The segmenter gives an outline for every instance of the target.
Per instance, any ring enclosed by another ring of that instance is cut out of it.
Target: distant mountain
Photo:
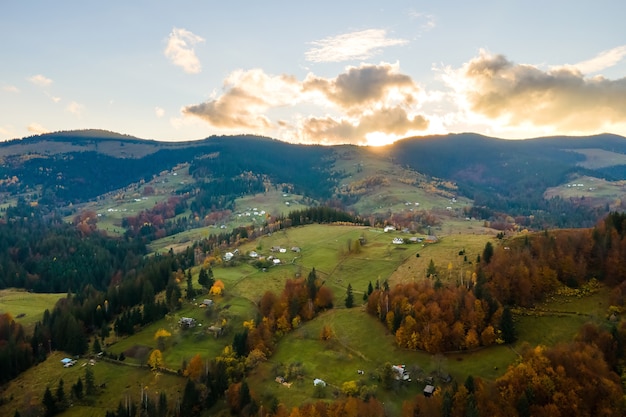
[[[500,212],[528,216],[562,209],[564,204],[576,205],[575,202],[546,200],[544,192],[580,175],[611,181],[626,180],[626,138],[608,134],[583,137],[551,137],[522,140],[504,140],[470,133],[408,138],[383,148],[340,146],[329,147],[291,144],[260,136],[216,136],[197,141],[167,142],[148,140],[101,130],[86,130],[54,133],[0,143],[0,190],[6,197],[20,195],[47,205],[59,206],[86,201],[141,180],[148,181],[158,173],[186,162],[198,185],[188,186],[187,191],[204,187],[208,193],[225,192],[234,179],[246,176],[254,179],[256,185],[242,186],[240,193],[252,192],[265,183],[307,196],[319,202],[339,201],[348,208],[357,207],[361,210],[376,210],[375,203],[358,205],[360,199],[372,196],[371,189],[389,186],[391,179],[406,187],[417,187],[429,178],[438,178],[455,184],[454,190],[442,190],[440,196],[450,192],[470,199],[485,213]]]

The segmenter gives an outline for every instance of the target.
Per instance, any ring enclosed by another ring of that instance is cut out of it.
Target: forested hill
[[[218,136],[196,141],[178,142],[164,142],[140,139],[107,131],[89,130],[62,132],[30,137],[0,144],[0,192],[16,195],[24,195],[40,204],[60,206],[86,201],[141,180],[148,181],[161,172],[182,163],[190,163],[190,172],[199,186],[189,186],[212,197],[226,190],[237,190],[238,195],[262,191],[269,186],[304,195],[323,203],[338,198],[338,188],[343,178],[351,174],[337,168],[336,163],[346,146],[329,147],[291,144],[260,136]],[[584,137],[552,137],[523,140],[504,140],[467,133],[404,139],[384,148],[360,148],[359,156],[368,160],[358,168],[374,167],[381,162],[408,168],[416,172],[455,183],[461,196],[469,197],[484,213],[499,212],[526,216],[540,212],[564,211],[564,201],[551,201],[543,196],[547,189],[565,183],[575,176],[585,176],[612,181],[626,179],[626,138],[608,134]],[[598,218],[597,206],[582,208],[578,218]],[[352,195],[350,200],[342,200],[348,210],[357,203]]]

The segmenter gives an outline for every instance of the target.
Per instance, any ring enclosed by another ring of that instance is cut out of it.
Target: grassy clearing
[[[37,321],[41,320],[46,309],[51,310],[59,299],[65,297],[65,293],[58,294],[56,293],[32,293],[22,289],[4,289],[0,291],[0,313],[10,313],[16,321],[24,326],[27,330],[33,327]]]
[[[546,345],[551,346],[558,343],[571,341],[584,323],[591,322],[600,324],[605,322],[609,305],[608,300],[609,289],[601,286],[596,293],[580,297],[573,295],[569,296],[559,295],[549,297],[545,302],[540,304],[534,309],[517,310],[516,319],[516,327],[521,341],[517,343],[518,347],[525,342],[532,346],[539,345]]]
[[[86,366],[90,366],[94,373],[96,386],[104,385],[97,397],[83,401],[68,409],[63,416],[103,416],[107,410],[112,410],[116,408],[119,401],[129,396],[135,402],[139,401],[142,387],[147,390],[149,396],[156,399],[161,391],[168,395],[168,404],[175,404],[182,396],[185,380],[177,376],[153,373],[146,368],[140,368],[101,361],[97,361],[94,366],[86,365],[88,359],[79,359],[75,366],[65,369],[59,361],[66,355],[61,352],[53,352],[46,361],[30,369],[19,376],[4,387],[1,396],[9,402],[0,406],[0,415],[12,417],[17,409],[24,415],[29,408],[39,409],[46,387],[50,387],[51,391],[55,392],[59,380],[63,378],[65,394],[69,397],[72,385],[76,382],[79,377],[84,378]]]
[[[158,343],[153,337],[158,329],[167,329],[173,335],[166,340],[165,348],[162,352],[165,367],[177,370],[181,368],[183,361],[189,361],[194,355],[199,354],[204,358],[211,358],[221,353],[224,347],[232,343],[232,335],[241,329],[244,320],[249,320],[255,317],[255,307],[246,299],[229,295],[222,297],[213,297],[216,303],[214,308],[208,311],[198,306],[198,301],[202,300],[202,295],[195,301],[186,302],[181,310],[145,327],[135,334],[118,340],[112,338],[112,343],[106,350],[117,355],[121,353],[139,349],[142,353],[137,357],[128,357],[126,361],[136,364],[145,364],[150,351],[158,348]],[[195,319],[198,324],[194,329],[181,329],[178,322],[181,317],[190,317]],[[217,338],[206,329],[213,325],[225,328],[225,334]]]

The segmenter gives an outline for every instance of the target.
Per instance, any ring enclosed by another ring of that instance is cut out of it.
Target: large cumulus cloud
[[[586,77],[576,66],[566,66],[544,69],[534,65],[517,64],[509,60],[504,56],[481,51],[480,55],[456,70],[447,69],[446,79],[448,83],[467,105],[470,111],[509,127],[529,126],[543,128],[554,131],[573,133],[595,133],[608,130],[626,122],[626,78],[611,80],[602,76]]]
[[[366,64],[356,67],[347,67],[344,72],[335,77],[327,78],[309,74],[301,81],[292,76],[284,75],[270,75],[259,69],[235,71],[226,79],[222,93],[205,102],[184,107],[182,111],[184,115],[198,117],[217,129],[228,129],[242,133],[279,134],[280,138],[303,143],[346,143],[367,144],[372,134],[395,139],[422,131],[428,127],[428,121],[425,116],[418,114],[418,100],[419,88],[409,75],[400,73],[398,64],[382,63],[378,65]],[[280,117],[281,109],[289,108],[289,115],[286,119]]]

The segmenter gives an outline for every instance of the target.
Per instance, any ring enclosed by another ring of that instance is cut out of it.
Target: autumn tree
[[[166,341],[171,337],[171,333],[165,329],[161,328],[155,332],[154,337],[160,350],[165,350],[166,346]]]
[[[324,325],[320,333],[320,339],[324,341],[327,341],[331,339],[334,335],[334,333],[331,327],[327,325]]]
[[[216,280],[208,292],[212,295],[222,295],[225,287],[223,282],[220,280]]]
[[[163,361],[162,352],[158,349],[154,349],[151,353],[148,360],[148,364],[152,370],[156,370],[162,367],[163,363]]]
[[[204,365],[202,360],[199,354],[195,354],[189,362],[183,374],[192,380],[198,382],[203,373],[204,369]]]

